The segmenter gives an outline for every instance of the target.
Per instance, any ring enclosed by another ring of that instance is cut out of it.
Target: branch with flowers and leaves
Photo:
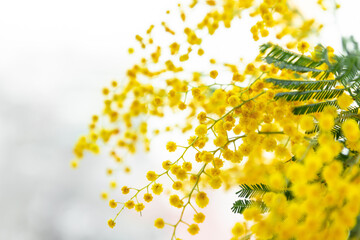
[[[119,169],[130,172],[129,154],[152,151],[152,142],[161,136],[173,132],[173,136],[188,136],[186,141],[169,139],[163,148],[174,155],[172,160],[162,159],[162,172],[148,171],[146,175],[147,182],[142,187],[122,186],[119,191],[117,181],[110,181],[109,190],[102,193],[101,198],[109,199],[109,206],[115,210],[114,215],[107,223],[112,228],[116,226],[116,221],[125,210],[145,211],[145,205],[155,200],[158,195],[166,195],[171,206],[180,211],[177,219],[156,218],[154,224],[158,228],[171,227],[172,231],[171,239],[178,239],[178,227],[185,227],[191,235],[201,234],[199,225],[205,221],[205,214],[200,210],[208,206],[211,199],[207,193],[222,190],[236,192],[233,205],[223,209],[242,215],[231,229],[232,239],[302,239],[358,239],[360,230],[360,170],[359,166],[360,152],[359,108],[360,100],[360,54],[357,43],[353,38],[343,39],[343,54],[335,54],[333,47],[311,44],[305,40],[310,36],[316,36],[323,26],[314,19],[306,19],[290,0],[199,1],[193,0],[188,5],[180,4],[174,14],[178,16],[180,29],[173,29],[173,22],[151,25],[144,35],[136,35],[137,46],[128,49],[130,56],[139,52],[139,61],[126,71],[126,77],[122,82],[114,81],[102,90],[105,100],[102,114],[93,116],[89,128],[89,133],[79,138],[74,148],[75,159],[71,163],[72,168],[77,168],[86,151],[98,154],[102,146],[107,145],[115,167],[105,170],[110,177],[119,174]],[[210,38],[216,39],[219,29],[231,29],[234,22],[241,21],[245,14],[257,22],[248,28],[254,42],[263,41],[253,62],[222,62],[207,55],[204,42]],[[200,22],[190,22],[187,17],[198,10],[206,9],[206,13]],[[155,28],[168,35],[172,42],[156,41]],[[321,8],[338,9],[339,5],[333,2],[317,1]],[[118,199],[108,196],[120,191],[124,198]],[[199,63],[207,63],[206,68],[201,68]],[[194,216],[188,219],[189,212]]]

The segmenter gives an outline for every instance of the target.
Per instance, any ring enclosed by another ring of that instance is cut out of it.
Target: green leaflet
[[[356,55],[353,54],[345,56],[336,56],[335,58],[336,62],[331,69],[331,70],[334,74],[336,79],[341,82],[344,86],[349,86],[352,82],[356,81],[359,76],[360,59],[360,57],[357,53]]]
[[[312,99],[321,100],[328,99],[332,99],[337,97],[341,95],[345,90],[344,88],[342,89],[321,90],[300,91],[289,92],[285,92],[279,93],[275,95],[275,100],[282,98],[283,98],[287,101],[306,101]]]
[[[251,200],[245,199],[243,200],[239,199],[241,200],[237,200],[233,205],[231,209],[234,213],[238,213],[242,214],[246,208],[248,208],[251,206],[255,206],[259,207],[262,213],[264,213],[268,211],[268,209],[266,205],[262,202]]]
[[[357,121],[359,121],[360,119],[360,114],[358,114],[358,109],[360,108],[353,108],[348,111],[344,111],[340,113],[336,119],[337,122],[341,123],[345,121],[347,119],[351,118]]]
[[[267,63],[272,64],[281,69],[289,69],[298,72],[312,72],[317,75],[326,71],[316,68],[324,62],[322,61],[315,61],[309,57],[299,54],[288,51],[284,49],[277,45],[270,43],[266,43],[268,44],[263,44],[260,48],[260,52],[263,53],[270,49],[269,53],[263,58]]]
[[[323,89],[328,90],[335,86],[337,82],[336,80],[330,80],[314,81],[294,80],[284,80],[272,78],[267,78],[269,79],[265,79],[266,82],[273,83],[273,84],[282,88],[290,89],[294,89],[302,91],[311,90],[318,90]]]
[[[360,215],[358,215],[356,221],[357,219],[356,224],[353,228],[353,230],[352,228],[349,235],[349,239],[360,239]]]
[[[331,132],[336,140],[341,138],[345,138],[344,137],[341,130],[341,126],[336,124],[331,131]],[[306,134],[312,134],[318,132],[319,132],[320,129],[318,124],[315,124],[315,126],[313,130],[306,132]]]
[[[247,198],[256,197],[254,196],[262,197],[265,193],[270,191],[269,187],[267,185],[260,183],[261,184],[250,185],[244,184],[240,185],[240,189],[241,188],[236,194],[238,194],[239,198]]]
[[[266,185],[262,183],[258,184],[256,184],[250,185],[244,184],[240,185],[240,190],[235,193],[239,195],[237,196],[242,199],[237,200],[233,205],[231,209],[235,213],[243,213],[244,210],[249,207],[254,205],[260,208],[262,212],[264,212],[268,211],[268,209],[266,205],[261,201],[255,201],[250,199],[250,198],[259,197],[261,198],[265,194],[272,191],[269,186]],[[292,200],[293,196],[290,190],[286,190],[281,192],[286,196],[287,200]]]
[[[341,126],[339,125],[335,125],[331,131],[333,135],[336,140],[339,139],[344,138],[343,134],[342,133]]]
[[[337,105],[337,100],[333,100],[333,101],[320,102],[318,103],[310,104],[299,106],[293,108],[293,113],[296,115],[300,115],[313,113],[318,112],[322,112],[325,107],[328,106],[334,106],[338,108],[339,108],[338,103]]]
[[[316,72],[320,73],[324,71],[314,68],[312,68],[304,66],[299,65],[299,63],[297,62],[288,62],[271,57],[268,56],[263,59],[269,64],[272,64],[281,69],[288,69],[293,70],[293,71],[302,73],[307,72]]]

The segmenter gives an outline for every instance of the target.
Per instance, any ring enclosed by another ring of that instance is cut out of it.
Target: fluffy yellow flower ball
[[[191,224],[188,229],[188,232],[192,235],[196,235],[199,231],[200,230],[197,224]]]
[[[112,208],[116,208],[117,206],[117,204],[114,199],[113,199],[109,201],[109,206]]]
[[[130,209],[134,208],[135,204],[133,200],[130,200],[126,202],[125,205],[126,208]]]
[[[348,141],[354,142],[358,140],[360,136],[360,132],[358,124],[355,120],[351,119],[347,119],[342,125],[342,130],[344,134],[344,135]]]
[[[204,192],[200,192],[196,195],[196,199],[195,200],[197,205],[201,208],[203,208],[207,206],[209,202],[209,198],[208,198],[206,193]]]
[[[170,204],[175,207],[180,208],[183,206],[183,202],[179,197],[178,195],[171,195],[169,199]]]
[[[312,116],[307,115],[303,115],[300,120],[300,126],[303,130],[307,131],[311,131],[314,127],[314,120]]]
[[[122,192],[122,194],[127,194],[131,191],[130,190],[127,186],[123,186],[121,190]]]
[[[157,195],[160,195],[162,193],[163,189],[162,184],[156,183],[154,183],[151,189],[152,189],[153,193]]]
[[[204,151],[200,156],[201,160],[206,163],[207,163],[211,162],[214,158],[214,157],[213,153],[206,151]]]
[[[167,160],[162,163],[162,166],[165,170],[169,170],[171,166],[171,164],[172,164],[170,160]]]
[[[233,107],[238,106],[240,103],[241,102],[239,97],[234,95],[228,98],[228,103]]]
[[[160,229],[164,227],[165,225],[165,223],[163,219],[161,218],[159,218],[155,220],[154,225],[156,227]]]
[[[151,202],[153,199],[153,197],[151,193],[145,193],[143,198],[145,198],[143,199],[147,202]]]
[[[109,219],[108,222],[108,226],[111,228],[115,228],[113,227],[117,224],[112,220],[114,219]]]
[[[214,70],[210,72],[210,77],[214,79],[218,76],[218,72],[215,70]]]
[[[298,43],[297,48],[299,52],[303,53],[307,52],[309,48],[309,44],[306,42],[302,41]]]
[[[326,131],[331,131],[334,125],[334,118],[331,114],[325,113],[320,116],[318,122],[319,120],[319,126],[321,130]]]
[[[146,178],[150,181],[155,181],[157,178],[157,174],[153,171],[148,171],[146,175]]]
[[[337,98],[338,106],[339,104],[340,108],[345,110],[346,109],[352,104],[353,100],[354,99],[350,96],[346,94],[342,94],[341,96]]]
[[[175,190],[180,190],[182,187],[182,182],[178,181],[177,181],[173,183],[172,188]]]
[[[140,212],[146,207],[142,204],[144,203],[139,203],[135,205],[135,210],[139,212]]]
[[[207,126],[204,124],[200,124],[197,128],[196,126],[195,133],[197,136],[204,136],[207,132]]]
[[[205,218],[205,215],[202,213],[200,212],[195,214],[193,220],[195,221],[193,222],[200,223],[204,222]]]
[[[238,222],[237,222],[232,229],[232,231],[231,229],[233,235],[238,237],[242,235],[243,235],[243,234],[245,231],[243,224],[242,224]]]
[[[166,148],[169,152],[174,152],[175,151],[177,147],[176,143],[175,143],[171,141],[167,143]]]

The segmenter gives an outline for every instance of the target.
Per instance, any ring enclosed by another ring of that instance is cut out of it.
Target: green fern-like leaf
[[[327,58],[327,49],[321,46],[316,49],[316,56],[320,60],[316,61],[309,57],[299,54],[291,52],[271,43],[267,43],[260,47],[260,52],[264,53],[269,50],[269,53],[263,58],[267,63],[272,64],[281,69],[288,69],[293,71],[302,73],[307,72],[311,72],[312,77],[317,77],[321,80],[327,79],[332,71],[328,70],[318,69],[321,64],[326,63],[330,67],[332,66],[329,62]]]
[[[360,77],[354,79],[353,80],[350,87],[351,91],[356,94],[360,93]]]
[[[312,130],[304,132],[306,133],[304,134],[311,134],[319,132],[320,129],[318,124],[315,124],[314,128]]]
[[[334,137],[336,140],[341,139],[345,138],[344,137],[342,132],[341,127],[340,125],[335,125],[332,130],[333,131],[331,131],[334,136]]]
[[[336,124],[331,131],[331,132],[333,135],[336,141],[337,140],[343,138],[344,138],[344,137],[341,130],[341,126],[337,124]],[[304,132],[307,134],[311,134],[316,133],[320,131],[319,125],[317,124],[315,124],[314,129],[310,131]]]
[[[264,54],[267,50],[274,46],[274,44],[270,43],[269,41],[268,43],[262,44],[260,47],[260,53]]]
[[[343,70],[339,76],[337,76],[337,79],[346,85],[348,83],[354,79],[358,76],[358,69],[353,65],[349,64],[349,66],[344,67]]]
[[[322,112],[325,107],[328,106],[334,106],[338,108],[339,108],[338,103],[337,105],[337,100],[332,100],[334,101],[328,101],[311,104],[304,105],[295,107],[293,109],[293,113],[296,115],[300,115],[313,113],[318,112]]]
[[[343,37],[342,40],[342,45],[343,49],[348,55],[356,53],[359,53],[359,48],[358,44],[353,36],[349,36],[351,37]]]
[[[297,62],[291,62],[281,61],[272,57],[267,56],[267,57],[264,58],[265,60],[268,64],[272,64],[277,67],[281,69],[288,69],[293,71],[302,73],[307,72],[316,72],[320,73],[324,71],[323,70],[307,67],[302,66]]]
[[[335,78],[339,81],[345,86],[349,86],[351,82],[353,82],[359,77],[360,63],[360,56],[357,54],[349,54],[351,55],[341,56],[335,56],[336,64],[332,67],[331,71],[335,73]]]
[[[289,80],[284,80],[272,78],[269,78],[265,80],[265,81],[273,84],[282,88],[290,89],[294,90],[294,89],[302,91],[311,90],[318,90],[320,89],[329,90],[336,85],[337,81],[335,80],[331,80],[313,81],[309,81]]]
[[[314,78],[318,77],[319,80],[323,80],[327,79],[330,75],[331,71],[324,71],[320,72],[313,72],[311,76]]]
[[[262,213],[264,213],[268,211],[268,207],[262,202],[251,200],[245,199],[241,200],[237,200],[233,205],[231,209],[234,213],[238,213],[242,214],[246,208],[248,208],[251,206],[255,206],[259,207]]]
[[[351,230],[349,234],[349,239],[360,239],[360,215],[358,215],[356,220],[356,224]]]
[[[320,70],[315,68],[321,65],[323,63],[320,61],[315,61],[309,57],[299,54],[286,50],[279,46],[271,43],[266,43],[268,44],[265,44],[260,47],[260,52],[264,54],[267,50],[271,48],[271,49],[265,58],[268,57],[268,59],[270,59],[282,62],[286,62],[290,64],[296,64],[294,65],[315,69],[316,72]]]
[[[356,102],[359,107],[360,105],[360,77],[359,77],[355,79],[354,79],[349,88],[349,92],[353,98]]]
[[[347,111],[354,113],[358,113],[358,112],[360,108],[360,107],[350,107],[352,106],[348,107],[348,110]]]
[[[240,189],[241,188],[238,192],[235,193],[241,198],[247,198],[258,197],[262,197],[265,193],[270,191],[269,187],[267,185],[260,183],[261,184],[250,185],[244,184],[240,185]]]
[[[299,54],[288,51],[275,44],[268,43],[260,46],[260,52],[265,53],[269,49],[270,49],[269,53],[265,57],[264,59],[267,63],[272,64],[281,69],[289,69],[298,72],[323,72],[324,70],[319,69],[315,68],[319,66],[323,63],[321,62],[315,61],[309,57]]]
[[[336,120],[337,120],[338,123],[342,123],[343,122],[347,119],[351,118],[357,121],[360,121],[360,114],[358,114],[358,108],[353,108],[348,111],[344,111],[340,113]]]
[[[283,192],[285,193],[284,194],[286,198],[288,201],[293,199],[294,197],[293,193],[292,192],[292,191],[287,190]]]
[[[321,100],[328,99],[332,99],[337,97],[341,95],[345,90],[346,89],[332,89],[330,90],[321,90],[301,91],[287,92],[277,93],[275,96],[275,100],[282,98],[283,98],[288,101],[306,101],[312,99]]]

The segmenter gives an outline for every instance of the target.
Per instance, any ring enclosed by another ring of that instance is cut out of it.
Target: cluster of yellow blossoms
[[[152,36],[152,30],[160,26],[151,25],[144,36],[136,35],[136,40],[140,45],[139,49],[150,49],[150,53],[126,71],[127,80],[119,83],[114,81],[102,91],[105,98],[102,116],[93,116],[88,135],[80,137],[74,148],[75,159],[70,163],[75,169],[86,151],[98,154],[103,143],[112,146],[110,155],[119,166],[124,166],[126,153],[137,153],[141,141],[145,151],[150,151],[151,141],[162,132],[181,130],[183,134],[190,134],[186,145],[171,139],[163,148],[180,155],[173,160],[164,160],[162,164],[163,172],[148,171],[145,178],[150,182],[141,188],[122,186],[121,193],[130,197],[126,201],[110,200],[108,206],[118,210],[116,216],[108,221],[108,225],[113,228],[120,213],[125,209],[134,209],[139,212],[143,211],[146,203],[152,202],[154,195],[165,194],[164,179],[170,181],[172,185],[168,198],[171,206],[182,210],[177,221],[157,218],[154,223],[155,227],[163,228],[167,225],[173,228],[172,239],[177,239],[176,232],[178,226],[183,223],[192,236],[200,232],[199,224],[205,221],[205,216],[199,209],[206,207],[210,202],[207,192],[213,189],[236,190],[240,184],[264,184],[269,187],[267,192],[253,197],[254,204],[242,211],[245,222],[237,222],[231,230],[234,239],[248,238],[252,235],[259,239],[347,239],[350,231],[355,225],[360,209],[360,173],[359,166],[360,134],[358,123],[350,118],[341,123],[341,130],[345,137],[343,141],[336,139],[332,132],[341,111],[349,109],[354,105],[352,97],[344,93],[336,98],[339,108],[330,105],[321,112],[298,116],[291,111],[300,103],[282,98],[274,100],[275,95],[285,91],[264,80],[269,78],[286,79],[308,79],[308,75],[295,72],[262,62],[261,54],[252,63],[220,64],[214,59],[206,57],[206,52],[201,46],[206,37],[212,36],[220,27],[230,28],[232,22],[246,14],[258,21],[248,29],[255,41],[264,38],[286,39],[286,47],[316,57],[305,38],[310,34],[318,32],[323,27],[312,19],[306,20],[289,0],[244,0],[200,1],[194,0],[186,7],[178,4],[180,20],[183,24],[183,31],[173,30],[168,23],[162,22],[160,27],[175,40],[166,46],[157,45]],[[157,120],[168,116],[181,117],[182,122],[159,129],[151,125],[150,117]],[[198,24],[188,23],[185,13],[206,7],[208,11]],[[185,63],[193,61],[205,61],[214,66],[206,72],[193,70]],[[188,220],[184,218],[185,211],[193,211],[193,220]],[[344,162],[337,158],[343,153],[353,156]],[[329,58],[332,62],[333,48],[327,47]],[[115,189],[118,183],[112,180],[109,187]],[[316,100],[306,100],[300,104],[316,103]],[[113,168],[108,168],[107,175],[114,175]],[[108,192],[102,192],[102,198],[109,199]],[[137,50],[129,47],[129,54],[134,54]],[[187,40],[181,44],[177,42],[177,38]],[[231,78],[222,73],[230,70]],[[260,208],[264,203],[268,212]],[[125,172],[130,172],[129,168],[125,166]],[[318,1],[323,8],[325,3]],[[329,79],[335,78],[330,74]]]

